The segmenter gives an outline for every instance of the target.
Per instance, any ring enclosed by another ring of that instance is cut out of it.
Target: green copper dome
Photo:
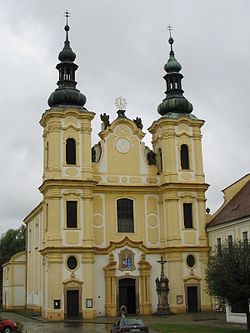
[[[167,73],[178,72],[182,69],[182,67],[178,61],[176,59],[174,55],[174,53],[172,49],[172,45],[174,41],[172,37],[170,37],[169,40],[170,46],[171,44],[171,49],[169,58],[167,62],[164,67],[164,69]]]
[[[172,51],[171,50],[170,55],[168,62],[165,64],[164,69],[167,73],[178,72],[182,69],[182,68],[179,62],[175,59],[174,52]]]
[[[176,59],[172,47],[174,41],[171,36],[169,39],[169,44],[171,45],[171,49],[168,60],[163,69],[168,73],[163,77],[166,81],[167,89],[165,93],[166,97],[159,105],[157,109],[158,113],[162,115],[162,116],[170,112],[188,114],[192,112],[193,108],[192,104],[183,96],[182,84],[182,80],[183,76],[180,72],[181,68],[182,68],[180,64]]]

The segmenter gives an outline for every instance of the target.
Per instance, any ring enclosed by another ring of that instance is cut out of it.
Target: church
[[[170,53],[165,66],[166,96],[155,111],[155,119],[148,129],[152,139],[152,148],[148,148],[143,141],[145,135],[141,118],[129,119],[126,115],[126,100],[117,97],[115,114],[108,115],[104,112],[101,116],[99,143],[92,145],[92,121],[96,114],[85,107],[86,98],[76,87],[75,74],[78,67],[75,62],[76,55],[71,48],[69,38],[69,25],[66,21],[65,31],[66,37],[56,68],[59,74],[58,87],[48,98],[49,109],[42,114],[40,123],[43,128],[43,168],[42,183],[39,189],[43,197],[42,202],[23,220],[27,227],[27,243],[25,251],[14,256],[4,265],[3,280],[3,307],[9,309],[25,307],[35,311],[41,311],[43,317],[49,320],[61,320],[69,318],[94,318],[98,316],[118,316],[121,305],[126,305],[128,314],[146,315],[157,312],[158,300],[155,281],[160,277],[162,268],[168,280],[168,301],[170,312],[175,313],[211,310],[211,297],[206,293],[205,272],[209,249],[205,227],[206,223],[205,193],[208,187],[203,172],[201,128],[205,122],[193,115],[193,105],[183,96],[181,66],[176,59],[173,47],[174,41],[170,33],[169,43]]]

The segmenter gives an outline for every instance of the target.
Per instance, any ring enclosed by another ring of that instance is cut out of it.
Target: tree
[[[15,254],[25,249],[25,227],[23,224],[20,228],[16,229],[10,229],[5,233],[0,236],[0,304],[2,304],[2,271],[3,273],[2,266],[3,264],[9,261],[10,258]]]
[[[206,273],[206,278],[208,289],[211,295],[220,297],[232,306],[237,303],[241,305],[247,317],[247,329],[250,330],[250,317],[249,310],[250,288],[250,243],[239,241],[237,242],[227,242],[214,250],[209,257]]]

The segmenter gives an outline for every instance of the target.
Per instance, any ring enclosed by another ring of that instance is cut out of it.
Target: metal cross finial
[[[171,48],[171,52],[173,52],[173,50],[172,45],[174,41],[172,37],[171,31],[173,30],[173,27],[169,24],[167,27],[169,31],[170,35],[168,42],[169,42]]]
[[[163,266],[167,261],[168,260],[163,260],[163,256],[161,256],[161,260],[157,261],[157,262],[161,264],[161,277],[164,278],[164,266]]]
[[[64,15],[66,18],[66,25],[68,25],[68,19],[70,16],[70,14],[68,10],[67,9],[64,13]]]
[[[171,32],[173,29],[173,27],[169,24],[167,27],[168,31],[169,29],[170,37],[172,37]]]

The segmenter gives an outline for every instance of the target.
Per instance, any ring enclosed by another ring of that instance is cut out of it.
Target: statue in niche
[[[154,151],[150,150],[147,154],[148,164],[151,165],[156,165],[156,155]]]
[[[100,117],[103,123],[103,127],[104,131],[108,126],[110,126],[109,118],[109,114],[108,116],[105,112],[104,114],[101,114]]]
[[[141,118],[137,117],[135,118],[137,119],[133,119],[133,121],[136,125],[138,128],[142,130],[143,128],[143,126]]]

